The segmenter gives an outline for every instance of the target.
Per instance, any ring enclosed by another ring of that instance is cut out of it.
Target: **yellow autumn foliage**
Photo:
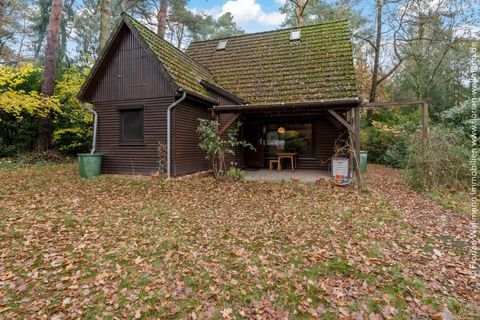
[[[19,89],[19,87],[27,82],[32,74],[41,71],[41,68],[34,67],[33,64],[26,64],[20,67],[0,66],[0,111],[10,114],[16,117],[20,117],[24,114],[35,116],[43,117],[47,115],[51,112],[60,112],[60,103],[57,97],[47,97],[34,90],[28,91]]]
[[[24,113],[31,115],[35,115],[40,117],[44,117],[52,111],[60,112],[60,105],[58,99],[55,97],[46,97],[41,95],[35,91],[28,92],[8,90],[0,93],[0,110],[15,116],[19,117]]]

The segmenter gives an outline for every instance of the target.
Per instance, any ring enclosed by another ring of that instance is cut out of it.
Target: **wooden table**
[[[278,161],[278,170],[282,170],[281,160],[284,159],[290,159],[291,167],[292,171],[294,171],[296,166],[296,157],[297,153],[277,153]]]

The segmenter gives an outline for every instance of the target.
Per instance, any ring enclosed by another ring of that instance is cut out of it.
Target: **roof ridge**
[[[158,35],[153,31],[142,23],[125,12],[122,12],[121,15],[122,17],[127,18],[133,20],[133,22],[137,23],[143,28],[156,37],[160,40],[164,42],[169,46],[170,46],[177,51],[184,57],[188,59],[199,67],[202,68],[209,73],[213,78],[213,75],[209,68],[201,64],[190,56],[169,42]],[[138,27],[134,25],[135,28]]]
[[[280,32],[289,30],[300,29],[325,25],[338,23],[341,22],[349,22],[349,19],[343,18],[345,19],[338,19],[325,22],[310,24],[297,27],[291,27],[280,29],[264,31],[243,34],[226,37],[223,37],[205,40],[195,40],[190,42],[190,44],[204,43],[206,42],[224,40],[238,38],[258,35],[265,34]]]

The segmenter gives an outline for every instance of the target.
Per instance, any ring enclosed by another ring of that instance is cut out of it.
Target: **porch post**
[[[354,160],[353,162],[354,155],[352,147],[350,147],[349,150],[349,177],[352,178],[354,173]],[[352,127],[353,128],[355,124],[354,125],[354,120],[353,109],[352,111],[351,109],[347,111],[347,117],[348,121]],[[353,131],[348,130],[349,139],[348,143],[350,144],[352,140],[351,138]]]
[[[355,169],[358,187],[361,188],[362,186],[361,176],[360,169],[360,162],[359,164],[360,158],[360,105],[359,105],[354,108],[355,115],[354,116],[355,141],[354,145],[355,159]]]
[[[425,146],[425,144],[428,138],[428,127],[429,109],[428,111],[429,106],[427,101],[424,101],[422,104],[422,145]]]

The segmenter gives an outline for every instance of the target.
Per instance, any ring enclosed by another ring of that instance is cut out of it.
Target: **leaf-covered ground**
[[[448,212],[403,186],[396,173],[377,166],[369,167],[369,191],[357,192],[352,189],[331,188],[327,183],[303,185],[290,184],[217,182],[210,178],[195,178],[161,182],[143,178],[104,176],[84,181],[78,177],[75,164],[26,167],[8,166],[0,169],[0,318],[58,319],[75,318],[109,318],[214,319],[231,318],[278,319],[340,318],[351,319],[452,319],[474,319],[479,313],[480,296],[477,279],[472,278],[468,215]]]

